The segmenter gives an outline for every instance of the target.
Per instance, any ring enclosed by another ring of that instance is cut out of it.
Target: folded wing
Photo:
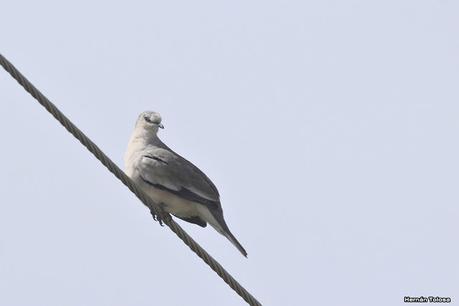
[[[142,179],[147,183],[155,187],[172,193],[185,199],[202,204],[215,209],[221,210],[219,194],[215,186],[206,175],[190,162],[173,152],[162,148],[152,147],[144,151],[137,166]]]

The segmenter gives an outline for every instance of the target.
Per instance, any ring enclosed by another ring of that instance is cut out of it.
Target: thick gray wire
[[[232,277],[229,273],[194,240],[172,219],[170,215],[161,211],[155,203],[141,190],[136,185],[115,163],[108,158],[106,154],[81,131],[48,99],[9,62],[1,53],[0,56],[0,63],[7,72],[30,94],[50,113],[76,138],[113,174],[139,198],[150,210],[154,218],[165,223],[181,240],[221,277],[230,287],[250,305],[262,305],[255,298]]]

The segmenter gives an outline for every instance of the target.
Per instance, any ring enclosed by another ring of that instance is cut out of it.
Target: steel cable
[[[161,223],[163,222],[195,253],[208,265],[240,296],[250,305],[262,305],[243,287],[211,256],[192,238],[174,221],[170,215],[164,212],[140,189],[136,185],[97,145],[93,142],[74,124],[46,97],[29,81],[0,53],[0,63],[7,72],[30,94],[50,113],[83,145],[112,173],[140,199],[150,210],[154,219]]]

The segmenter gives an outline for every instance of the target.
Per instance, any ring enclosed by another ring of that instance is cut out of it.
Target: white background
[[[120,166],[127,142],[138,114],[146,109],[161,112],[166,129],[159,134],[167,144],[205,171],[219,188],[227,222],[250,255],[245,260],[231,244],[212,229],[182,223],[184,227],[250,291],[265,305],[403,305],[403,296],[436,295],[458,299],[459,133],[459,6],[457,1],[415,1],[174,1],[82,1],[71,3],[60,1],[9,1],[3,4],[0,25],[0,52],[8,58]],[[243,305],[243,301],[167,229],[155,224],[144,206],[2,70],[0,74],[0,129],[2,170],[0,176],[0,305],[6,306]]]

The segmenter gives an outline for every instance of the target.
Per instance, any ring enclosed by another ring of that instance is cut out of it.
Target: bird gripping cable
[[[144,192],[140,190],[130,178],[93,142],[75,125],[47,98],[29,81],[0,53],[0,65],[30,94],[50,113],[83,145],[113,174],[139,198],[150,210],[155,220],[162,221],[195,253],[208,265],[241,297],[250,305],[263,305],[243,287],[212,257],[173,220],[170,215],[159,209],[157,204],[152,201]]]

